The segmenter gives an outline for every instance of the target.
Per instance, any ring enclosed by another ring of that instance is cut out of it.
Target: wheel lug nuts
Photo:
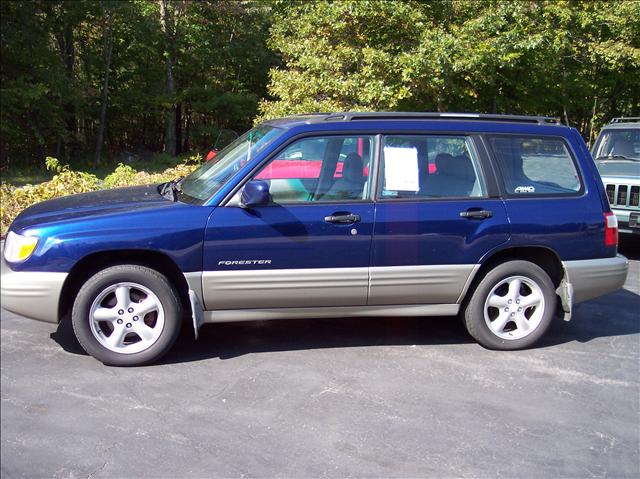
[[[132,324],[131,323],[127,323],[126,326],[127,328],[131,328],[132,326]]]
[[[516,303],[519,304],[520,302],[519,298],[517,301],[516,299]]]
[[[120,309],[118,312],[119,316],[120,315],[124,314],[124,310]]]
[[[511,304],[512,302],[512,301],[510,298],[508,301],[508,304]]]
[[[131,308],[128,308],[128,312],[131,313],[133,313],[134,309],[133,311],[133,308],[129,307]]]
[[[506,306],[505,311],[508,312],[509,310],[508,306],[507,308]]]
[[[133,321],[138,321],[139,317],[137,316],[133,316]]]
[[[521,312],[522,310],[522,308],[518,308],[518,311]]]
[[[515,313],[513,312],[512,311],[511,316],[515,316]]]
[[[124,323],[123,322],[123,320],[121,319],[117,319],[117,323],[120,324]]]

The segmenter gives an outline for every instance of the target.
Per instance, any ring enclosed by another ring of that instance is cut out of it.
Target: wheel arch
[[[459,302],[462,303],[466,302],[473,293],[477,285],[487,273],[498,265],[505,262],[513,260],[524,260],[535,264],[542,268],[549,276],[556,288],[559,287],[565,275],[565,271],[560,258],[557,253],[550,248],[543,246],[511,246],[492,253],[483,259],[479,268],[472,275],[467,286],[461,296]]]
[[[58,312],[58,323],[70,316],[71,311],[75,297],[82,286],[89,278],[99,271],[107,267],[125,264],[133,264],[153,269],[164,275],[176,289],[184,312],[191,315],[191,307],[189,299],[189,286],[183,273],[174,261],[167,255],[158,251],[127,249],[125,250],[109,250],[92,253],[76,262],[66,278],[61,291]]]

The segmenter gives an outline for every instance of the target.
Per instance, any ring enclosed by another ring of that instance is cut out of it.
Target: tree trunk
[[[147,114],[143,114],[142,130],[141,141],[141,146],[146,149],[147,147]]]
[[[74,47],[74,26],[70,17],[65,15],[62,20],[64,23],[63,29],[56,36],[57,41],[67,80],[71,85],[74,80],[75,48]],[[65,128],[66,132],[65,136],[62,140],[62,147],[65,158],[68,161],[71,154],[69,146],[71,141],[75,136],[76,125],[75,108],[72,102],[66,101],[63,106],[65,114]]]
[[[168,0],[159,0],[161,29],[164,36],[165,44],[167,94],[173,103],[175,92],[175,83],[173,71],[174,65],[174,57],[172,45],[173,41],[173,33],[171,27],[170,15],[168,5]],[[165,119],[164,152],[172,156],[176,156],[176,105],[172,103],[172,107],[165,112]]]
[[[105,16],[104,7],[102,14],[103,51],[105,68],[102,95],[102,101],[100,115],[100,122],[97,134],[94,161],[96,165],[100,163],[105,128],[108,99],[109,77],[113,38],[112,28],[113,20],[113,11],[109,6],[108,17]],[[108,27],[104,25],[108,22]]]
[[[184,131],[185,131],[182,150],[184,152],[188,152],[190,148],[190,134],[191,114],[191,110],[188,104],[186,108],[184,127]]]
[[[182,153],[182,148],[181,150],[182,142],[182,104],[178,103],[176,106],[175,113],[176,135],[176,154]]]
[[[562,84],[561,86],[562,102],[564,121],[566,126],[570,126],[568,114],[567,104],[568,100],[567,93],[567,82],[568,74],[565,62],[570,53],[566,52],[566,46],[562,54]]]
[[[618,81],[614,81],[613,87],[611,88],[610,97],[610,114],[611,118],[619,117],[618,101],[617,103],[620,87]]]
[[[594,100],[591,117],[590,126],[589,136],[588,147],[590,149],[592,144],[594,127],[595,118],[597,105],[597,98],[598,100],[597,94],[594,99]]]

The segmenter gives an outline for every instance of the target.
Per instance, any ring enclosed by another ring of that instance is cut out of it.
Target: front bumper
[[[57,323],[59,314],[58,309],[62,287],[68,275],[67,273],[42,272],[19,272],[11,270],[2,256],[0,261],[0,299],[2,308],[15,313],[38,320]]]
[[[618,222],[618,228],[620,233],[640,234],[640,209],[637,208],[632,210],[628,209],[623,209],[612,207],[612,212],[616,215]]]
[[[577,303],[589,300],[597,297],[620,289],[624,284],[626,280],[628,270],[629,262],[627,258],[621,255],[615,256],[617,257],[585,260],[569,261],[563,262],[567,277],[567,281],[572,285],[573,291],[573,303]]]

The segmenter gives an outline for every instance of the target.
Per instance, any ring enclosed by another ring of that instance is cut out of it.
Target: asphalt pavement
[[[1,311],[1,477],[73,477],[94,478],[133,477],[385,477],[640,478],[640,254],[630,240],[622,244],[622,252],[633,258],[625,289],[576,307],[572,322],[557,321],[537,349],[514,352],[490,352],[472,342],[457,318],[402,318],[277,321],[204,326],[197,343],[186,332],[160,364],[142,368],[107,368],[81,351],[68,328],[30,320]]]

